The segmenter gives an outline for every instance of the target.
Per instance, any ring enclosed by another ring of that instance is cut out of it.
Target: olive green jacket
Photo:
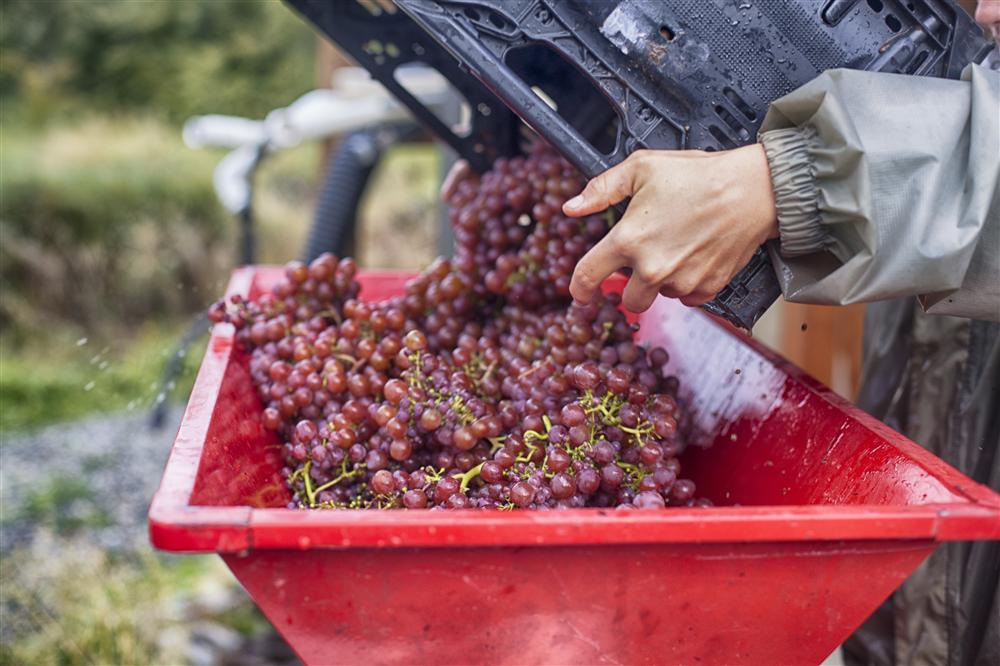
[[[960,81],[838,70],[830,71],[773,104],[759,136],[768,156],[779,216],[780,245],[770,248],[786,298],[795,301],[830,304],[875,301],[866,312],[863,375],[857,404],[976,480],[1000,491],[1000,198],[1000,73],[971,65]],[[954,666],[1000,664],[1000,542],[950,543],[938,549],[844,646],[848,664]]]

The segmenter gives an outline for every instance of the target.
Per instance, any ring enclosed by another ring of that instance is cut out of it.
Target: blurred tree
[[[151,112],[176,121],[195,113],[215,112],[259,116],[274,107],[290,101],[312,87],[315,40],[312,31],[284,5],[270,0],[214,0],[210,2],[178,2],[167,0],[144,2],[92,0],[81,2],[69,0],[3,0],[0,24],[0,98],[7,112],[36,123],[82,110]]]
[[[225,238],[225,216],[211,189],[211,171],[217,157],[184,148],[177,127],[185,117],[199,113],[227,113],[258,117],[313,88],[316,39],[312,30],[278,0],[214,0],[207,2],[164,0],[0,0],[0,106],[4,147],[0,157],[0,330],[18,340],[71,322],[89,330],[100,323],[132,324],[152,315],[169,315],[201,309],[230,265]]]

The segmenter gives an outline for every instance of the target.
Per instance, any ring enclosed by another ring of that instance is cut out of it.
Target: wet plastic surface
[[[955,0],[823,0],[769,2],[745,0],[395,0],[395,4],[355,0],[286,0],[399,98],[426,126],[481,172],[499,156],[517,153],[522,121],[555,147],[587,177],[594,177],[639,148],[725,150],[753,142],[770,103],[833,67],[895,73],[957,78],[967,63],[980,61],[993,46]],[[781,293],[768,253],[761,248],[705,309],[749,330]],[[467,101],[471,116],[463,131],[447,126],[399,84],[394,75],[397,68],[415,61],[437,69]]]
[[[802,663],[819,663],[943,540],[1000,539],[1000,496],[962,475],[909,440],[873,420],[761,346],[695,310],[661,298],[641,319],[640,338],[666,347],[694,418],[695,441],[710,448],[689,447],[682,458],[683,471],[718,508],[620,512],[591,509],[555,512],[305,511],[280,508],[287,502],[274,437],[260,425],[260,407],[241,352],[234,350],[230,326],[216,326],[160,487],[149,512],[153,545],[165,550],[220,553],[268,617],[307,663]],[[247,268],[234,273],[229,292],[256,295],[276,278],[278,270]],[[375,300],[400,290],[407,276],[396,274],[362,274],[362,297]]]

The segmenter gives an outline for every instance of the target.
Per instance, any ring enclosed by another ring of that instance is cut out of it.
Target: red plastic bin
[[[246,355],[234,348],[231,326],[216,325],[149,517],[152,543],[163,550],[220,553],[252,598],[307,664],[409,663],[586,664],[609,663],[818,664],[870,614],[942,540],[1000,539],[1000,495],[975,483],[901,435],[878,423],[763,346],[676,302],[660,299],[641,319],[640,338],[667,348],[695,423],[697,441],[711,448],[690,447],[681,459],[683,472],[717,508],[621,512],[593,509],[550,512],[306,511],[282,508],[287,502],[275,437],[261,426],[261,407],[248,374]],[[235,271],[228,292],[255,296],[277,279],[278,268],[248,268]],[[362,297],[375,301],[401,291],[408,274],[362,273]]]

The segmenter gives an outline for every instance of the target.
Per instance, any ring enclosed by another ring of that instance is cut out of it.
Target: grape
[[[393,478],[392,473],[384,469],[375,473],[371,481],[372,489],[378,494],[383,494],[388,493],[394,490],[395,484]]]
[[[496,483],[501,481],[503,477],[503,467],[497,461],[485,461],[480,471],[480,476],[486,483]]]
[[[436,484],[434,495],[434,500],[439,503],[445,502],[450,497],[458,491],[460,483],[452,477],[445,477]]]
[[[663,498],[658,492],[652,491],[644,491],[637,494],[632,503],[638,508],[643,509],[660,509],[664,508],[666,504]]]
[[[663,457],[663,451],[661,447],[654,443],[649,443],[641,448],[639,456],[641,461],[645,464],[651,466],[656,464]]]
[[[679,503],[685,502],[693,498],[695,491],[695,485],[692,481],[685,479],[680,479],[675,482],[670,492],[670,498]]]
[[[517,506],[522,508],[527,506],[531,503],[535,496],[536,490],[532,484],[523,481],[515,483],[511,488],[510,493],[511,501]]]
[[[582,364],[576,367],[573,372],[573,381],[577,388],[587,390],[593,389],[597,387],[601,380],[598,368],[593,362]]]
[[[617,455],[617,452],[612,444],[605,440],[600,440],[593,448],[593,454],[594,460],[598,465],[603,466],[607,465],[613,461]]]
[[[587,495],[590,495],[597,491],[600,486],[601,480],[600,474],[595,469],[588,467],[579,472],[577,479],[577,486],[579,491]]]
[[[565,473],[558,473],[550,480],[550,486],[553,497],[560,499],[569,498],[575,494],[577,487],[577,480],[572,476]]]
[[[586,415],[584,409],[577,402],[569,402],[561,409],[561,415],[563,424],[568,427],[579,426],[586,420]]]
[[[277,430],[281,424],[281,413],[275,407],[267,407],[263,413],[263,423],[265,427],[270,430]]]
[[[403,496],[403,503],[406,509],[417,509],[426,508],[428,505],[428,500],[426,495],[423,491],[414,489],[406,492]]]
[[[706,506],[689,479],[678,480],[685,416],[677,378],[663,374],[670,357],[662,347],[648,351],[633,341],[635,329],[619,310],[619,295],[600,295],[586,305],[571,302],[567,287],[577,262],[608,230],[600,215],[574,220],[561,215],[561,202],[582,189],[583,179],[550,149],[539,143],[524,156],[497,160],[491,170],[460,185],[449,200],[456,242],[453,259],[439,258],[405,285],[404,293],[377,303],[361,299],[355,260],[325,253],[308,264],[290,262],[271,291],[251,301],[236,295],[209,308],[210,320],[232,324],[263,408],[261,423],[279,442],[292,507],[323,509],[523,509],[560,509],[582,507],[662,508],[666,506]]]

